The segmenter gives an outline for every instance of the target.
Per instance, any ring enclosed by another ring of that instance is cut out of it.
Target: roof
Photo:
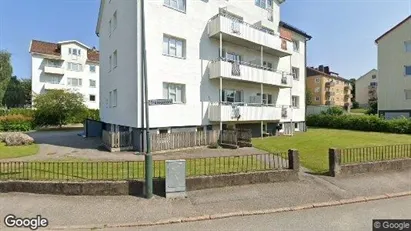
[[[305,37],[309,39],[309,40],[313,37],[309,35],[305,32],[289,24],[284,22],[285,21],[280,21],[280,26],[284,28],[288,29]]]
[[[307,69],[307,77],[312,77],[318,75],[322,75],[328,77],[337,79],[342,81],[349,82],[351,81],[340,76],[336,76],[328,74],[324,72],[314,69],[310,67],[306,67]]]
[[[411,15],[409,16],[399,23],[386,32],[375,40],[376,43],[378,43],[378,41],[390,33],[394,30],[399,27],[406,22],[411,19]]]
[[[369,71],[365,74],[360,77],[355,81],[357,81],[366,76],[372,72],[374,71],[377,72],[377,71],[374,67],[373,69]]]
[[[48,42],[36,40],[32,40],[30,46],[30,53],[47,54],[45,55],[61,56],[61,43],[74,42],[86,47],[87,49],[87,57],[88,61],[95,62],[99,62],[99,51],[90,49],[88,47],[81,43],[75,40],[66,41],[57,43]]]

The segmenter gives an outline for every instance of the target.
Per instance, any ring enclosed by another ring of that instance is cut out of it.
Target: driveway
[[[77,130],[59,131],[38,131],[27,133],[32,137],[39,146],[39,151],[36,155],[12,159],[6,159],[2,161],[19,161],[42,160],[72,160],[76,159],[97,160],[106,160],[131,161],[144,160],[144,155],[134,152],[109,152],[102,147],[101,139],[97,137],[87,138],[77,135],[82,132],[82,128]],[[153,154],[153,159],[161,160],[162,159],[175,159],[198,158],[221,156],[236,156],[256,154],[262,154],[267,152],[252,148],[243,148],[234,150],[228,149],[211,149],[204,147],[200,147],[192,149],[179,151],[172,151],[164,153]]]

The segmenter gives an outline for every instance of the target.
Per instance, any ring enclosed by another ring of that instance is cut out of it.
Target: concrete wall
[[[369,87],[372,81],[378,83],[378,77],[377,75],[378,73],[376,69],[373,69],[367,73],[356,80],[355,85],[355,94],[356,100],[360,105],[361,106],[367,106],[369,98],[370,98],[368,93],[369,91]],[[376,78],[372,79],[374,75]]]
[[[379,83],[378,92],[378,109],[382,111],[389,110],[411,110],[411,99],[405,99],[405,90],[411,90],[411,76],[405,76],[404,65],[411,65],[411,52],[405,52],[405,47],[404,42],[411,40],[411,19],[410,19],[383,37],[378,42],[378,85]]]

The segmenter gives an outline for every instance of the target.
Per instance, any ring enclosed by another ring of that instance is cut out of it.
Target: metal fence
[[[61,181],[108,181],[129,180],[144,179],[145,173],[145,166],[144,161],[134,161],[112,162],[106,161],[104,162],[0,162],[0,180],[31,180],[48,181],[52,180]],[[240,173],[262,171],[288,169],[289,165],[287,158],[287,153],[278,153],[274,154],[260,154],[240,156],[222,156],[206,158],[200,158],[186,159],[186,172],[187,176],[201,176]],[[165,178],[165,160],[155,160],[153,168],[155,178]]]
[[[377,146],[371,147],[351,148],[341,149],[341,164],[347,164],[369,162],[373,162],[390,160],[406,158],[411,158],[411,144],[400,144],[398,145]]]

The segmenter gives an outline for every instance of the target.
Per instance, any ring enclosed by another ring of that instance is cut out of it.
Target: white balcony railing
[[[50,74],[64,75],[64,69],[60,66],[61,67],[57,66],[47,65],[48,66],[44,66],[44,72]]]
[[[234,64],[234,63],[222,60],[218,61],[213,61],[209,63],[209,67],[210,79],[222,77],[224,78],[243,81],[260,83],[282,87],[287,88],[291,87],[292,75],[285,72],[275,71],[271,69],[263,68],[259,66],[241,62],[241,63]]]
[[[232,105],[228,105],[216,103],[211,103],[208,108],[208,117],[210,121],[263,121],[274,121],[283,119],[288,116],[283,107],[275,106],[262,105],[250,104]]]
[[[47,90],[60,90],[67,89],[67,87],[66,86],[62,84],[52,83],[45,83],[44,85],[44,89]]]
[[[245,46],[250,45],[249,47],[255,47],[255,44],[259,45],[264,47],[264,52],[272,54],[281,57],[287,56],[291,55],[291,50],[286,46],[282,45],[282,40],[279,35],[254,25],[249,24],[237,19],[231,17],[224,14],[218,14],[211,19],[208,24],[208,32],[210,37],[219,38],[219,34],[222,33],[224,37],[222,38],[225,40],[240,43]]]

